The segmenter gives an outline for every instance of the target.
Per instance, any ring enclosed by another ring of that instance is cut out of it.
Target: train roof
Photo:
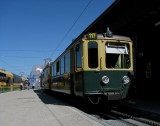
[[[13,77],[13,74],[7,71],[1,70],[0,69],[0,73],[2,73],[6,74],[7,77]]]
[[[126,36],[118,35],[114,35],[111,37],[107,36],[104,34],[97,34],[97,38],[95,39],[102,39],[115,40],[120,40],[131,41],[131,38]],[[88,39],[88,34],[85,34],[83,37],[83,39]]]
[[[111,40],[115,40],[124,41],[122,40],[127,41],[128,41],[132,42],[131,38],[126,36],[119,35],[115,35],[110,31],[108,31],[108,32],[100,34],[95,33],[91,33],[85,34],[82,36],[80,36],[72,41],[72,43],[67,47],[65,51],[80,40],[83,39],[88,39],[92,40],[93,39],[89,38],[90,34],[93,35],[97,36],[96,37],[96,39],[104,39],[102,40],[106,39],[107,41],[107,39]],[[95,39],[94,37],[93,40]]]
[[[102,34],[92,33],[84,34],[83,36],[80,36],[72,41],[72,42],[64,51],[64,52],[53,61],[48,64],[51,64],[57,61],[59,58],[60,57],[66,53],[67,53],[67,50],[72,46],[78,42],[79,40],[88,39],[88,38],[89,34],[95,34],[96,36],[96,39],[103,40],[108,40],[106,39],[110,40],[114,40],[125,41],[132,42],[131,38],[126,36],[119,35],[115,35],[111,33],[113,32],[109,31],[111,34],[111,36],[109,33],[109,36],[107,32]],[[47,64],[43,70],[47,68],[46,67],[49,65]],[[92,40],[90,37],[89,39]],[[93,39],[94,41],[95,39],[95,38]]]

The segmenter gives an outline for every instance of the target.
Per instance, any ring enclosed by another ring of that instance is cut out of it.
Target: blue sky
[[[40,65],[44,63],[44,59],[50,57],[54,60],[58,55],[64,51],[67,46],[71,43],[72,39],[76,38],[80,34],[97,18],[116,0],[0,0],[0,48],[1,46],[0,53],[0,68],[4,69],[7,71],[20,75],[20,73],[23,73],[23,76],[27,77],[30,73],[32,71],[32,67],[36,65]]]

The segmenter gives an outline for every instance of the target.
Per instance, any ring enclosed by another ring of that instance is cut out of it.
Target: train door
[[[75,95],[74,90],[74,84],[75,70],[75,57],[74,48],[75,47],[71,48],[70,53],[70,67],[71,65],[70,70],[70,82],[71,88],[70,86],[71,90],[71,95]]]
[[[82,68],[82,61],[83,63],[82,59],[83,61],[82,54],[82,43],[80,42],[74,46],[74,50],[73,53],[74,51],[73,56],[75,57],[71,57],[75,60],[74,61],[73,60],[74,64],[72,64],[72,69],[73,75],[72,73],[73,77],[73,81],[72,84],[73,82],[73,87],[72,87],[74,91],[74,94],[77,96],[82,96],[83,94],[83,80],[82,76],[83,78],[82,73],[83,75]]]

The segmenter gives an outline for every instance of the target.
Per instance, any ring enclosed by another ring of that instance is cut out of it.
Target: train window
[[[53,75],[51,76],[56,76],[56,64],[53,64],[52,67],[53,74],[52,72]]]
[[[8,79],[4,76],[0,76],[0,82],[6,81]]]
[[[60,68],[61,72],[59,73],[63,74],[64,72],[64,57],[62,57],[61,60],[61,64]]]
[[[67,53],[65,56],[65,73],[69,73],[70,71],[70,53]]]
[[[44,72],[42,72],[41,75],[42,78],[44,78]],[[14,79],[13,80],[14,82]]]
[[[57,61],[56,66],[56,75],[60,75],[60,61]]]
[[[0,73],[0,82],[3,82],[7,80],[6,74],[2,73]]]
[[[129,68],[130,66],[129,48],[129,44],[125,43],[117,43],[110,42],[106,43],[106,67],[109,68]]]
[[[77,64],[75,64],[76,66],[76,70],[81,70],[82,66],[82,44],[80,43],[81,44],[77,44],[75,48],[76,52],[76,56],[75,61],[76,59],[75,63]]]
[[[44,78],[47,78],[48,74],[48,69],[45,69],[44,74]]]
[[[0,73],[0,76],[6,76],[6,74],[2,73]]]
[[[88,45],[88,64],[90,68],[97,68],[98,66],[98,46],[97,42],[89,42]]]

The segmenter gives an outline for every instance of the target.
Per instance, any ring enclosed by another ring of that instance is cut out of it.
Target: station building
[[[80,34],[85,34],[91,32],[104,33],[106,30],[108,26],[114,34],[118,34],[128,36],[133,40],[135,51],[134,49],[135,56],[134,60],[135,64],[135,79],[132,84],[128,97],[134,98],[145,99],[160,99],[159,94],[159,74],[160,70],[159,57],[160,52],[159,54],[160,47],[159,49],[160,35],[160,0],[117,0],[90,25]]]

